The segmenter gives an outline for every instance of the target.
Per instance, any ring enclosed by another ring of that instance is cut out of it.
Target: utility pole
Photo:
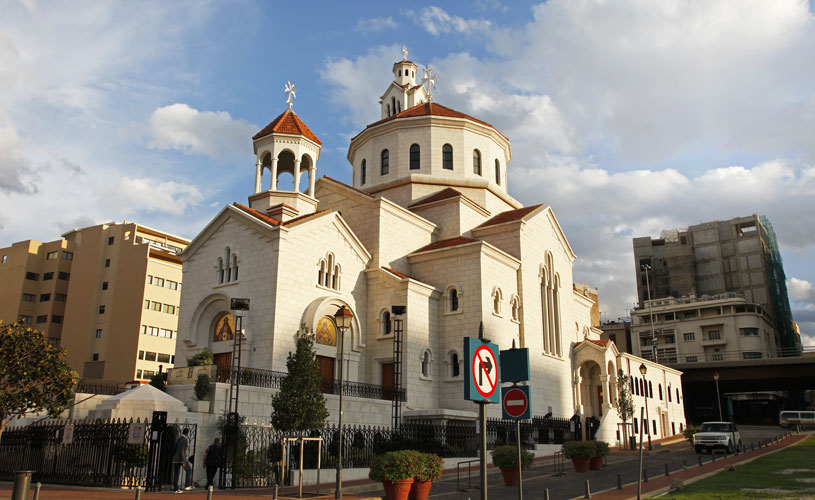
[[[650,292],[650,288],[649,273],[652,269],[651,265],[646,264],[642,264],[641,268],[645,273],[647,290],[647,294],[649,307],[649,320],[651,331],[652,349],[652,353],[653,361],[658,363],[657,342],[655,337],[654,326],[654,321],[652,307],[652,301]]]

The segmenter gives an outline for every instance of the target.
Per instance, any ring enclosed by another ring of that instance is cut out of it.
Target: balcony
[[[702,339],[702,345],[703,347],[712,346],[722,346],[727,344],[725,343],[727,343],[725,338],[706,338]]]

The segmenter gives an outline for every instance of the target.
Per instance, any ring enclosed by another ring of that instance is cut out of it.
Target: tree
[[[305,431],[323,427],[329,415],[320,386],[322,377],[313,347],[314,335],[304,329],[297,336],[295,353],[289,352],[287,359],[287,374],[281,382],[281,390],[273,396],[272,401],[273,410],[272,417],[272,425],[278,429],[287,432],[296,432],[302,435]]]
[[[56,417],[69,403],[72,395],[76,373],[71,371],[65,357],[67,351],[50,343],[42,332],[37,331],[17,322],[10,324],[0,324],[0,437],[8,424],[15,418],[21,418],[25,413],[45,411],[52,417]]]
[[[618,369],[617,384],[618,393],[617,410],[618,416],[623,422],[623,435],[624,443],[628,443],[627,430],[628,428],[626,424],[629,419],[633,416],[634,412],[633,398],[631,392],[631,376],[625,374],[621,368],[619,371]]]

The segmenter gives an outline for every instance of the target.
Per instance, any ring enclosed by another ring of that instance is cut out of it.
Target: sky
[[[778,236],[795,321],[801,325],[805,345],[815,346],[815,50],[815,17],[811,0],[588,0],[436,2],[126,1],[0,0],[0,248],[27,239],[50,241],[72,228],[125,219],[191,238],[227,203],[246,200],[255,182],[251,137],[286,108],[284,88],[289,80],[298,88],[294,109],[323,142],[317,173],[351,182],[351,168],[346,158],[349,139],[379,117],[378,99],[392,79],[391,68],[406,44],[411,61],[439,69],[434,101],[490,122],[512,141],[512,160],[508,165],[508,192],[522,203],[551,205],[576,253],[574,280],[599,289],[603,321],[626,316],[636,301],[632,237],[658,237],[661,230],[758,213],[769,217]]]

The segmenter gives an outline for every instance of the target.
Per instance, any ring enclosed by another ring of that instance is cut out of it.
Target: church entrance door
[[[316,357],[319,364],[320,371],[322,376],[321,387],[322,392],[328,394],[334,394],[334,384],[335,362],[335,358],[317,355]]]
[[[395,366],[393,362],[389,363],[382,363],[382,379],[383,397],[386,399],[393,399],[393,392],[395,385]]]
[[[231,370],[232,356],[232,352],[214,354],[214,363],[217,367],[217,373],[216,378],[217,382],[229,382],[229,375]]]

